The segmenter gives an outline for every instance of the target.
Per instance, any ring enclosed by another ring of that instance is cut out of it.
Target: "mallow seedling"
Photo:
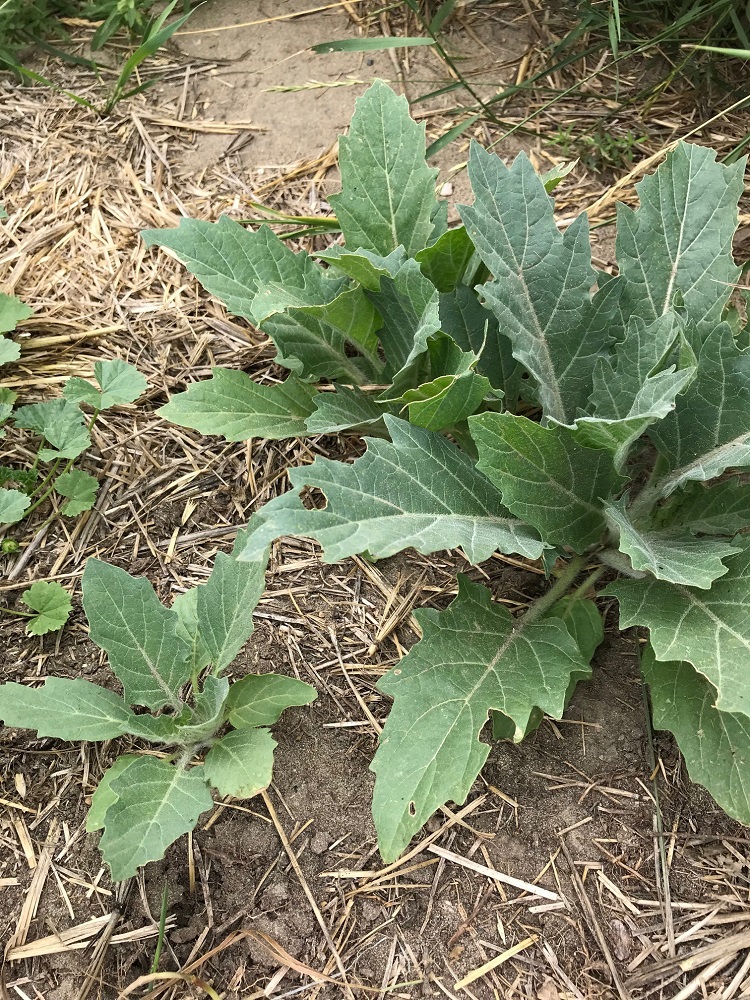
[[[317,697],[314,688],[304,682],[276,674],[248,675],[232,684],[222,675],[253,631],[253,611],[263,591],[267,551],[256,562],[238,561],[235,554],[219,553],[208,581],[178,596],[170,609],[162,605],[147,579],[131,577],[125,570],[92,558],[87,562],[83,578],[83,601],[92,640],[107,653],[110,667],[123,688],[122,696],[86,680],[49,677],[38,687],[12,682],[0,684],[0,719],[8,726],[34,729],[42,736],[74,741],[105,741],[127,735],[154,746],[148,755],[134,749],[118,757],[105,773],[93,795],[87,819],[87,831],[103,830],[99,846],[114,880],[129,878],[145,863],[162,858],[168,845],[195,827],[200,814],[212,807],[212,787],[222,796],[250,797],[271,783],[275,742],[269,729],[287,707],[307,705]],[[245,549],[249,532],[241,532],[237,545]]]
[[[178,423],[234,440],[357,432],[367,435],[367,453],[349,463],[320,458],[290,472],[292,491],[265,504],[237,556],[253,560],[279,535],[315,538],[329,562],[366,552],[376,559],[413,547],[423,554],[458,546],[473,565],[499,551],[543,560],[551,578],[549,591],[515,618],[481,585],[460,577],[457,597],[445,611],[417,611],[423,637],[378,686],[394,702],[375,757],[374,814],[382,856],[395,859],[434,811],[448,801],[464,802],[490,750],[481,733],[490,716],[495,737],[522,740],[546,714],[560,718],[578,682],[590,676],[592,654],[602,638],[601,600],[618,601],[621,627],[639,626],[650,636],[641,663],[657,726],[673,731],[692,774],[732,816],[750,824],[750,488],[742,471],[750,468],[750,330],[730,301],[740,273],[731,253],[745,161],[722,166],[711,149],[681,143],[638,187],[640,207],[617,206],[616,275],[593,266],[586,214],[559,230],[548,191],[560,177],[540,178],[522,153],[511,166],[474,143],[468,167],[474,203],[459,208],[463,224],[449,230],[425,156],[425,129],[410,120],[406,101],[378,82],[358,101],[349,135],[340,142],[341,193],[331,198],[344,241],[312,256],[283,243],[266,226],[252,232],[225,217],[215,224],[183,219],[178,229],[146,231],[146,242],[170,248],[226,307],[269,335],[289,376],[278,384],[258,384],[242,372],[222,369],[173,398],[160,412]],[[326,499],[312,508],[306,498],[311,488]]]

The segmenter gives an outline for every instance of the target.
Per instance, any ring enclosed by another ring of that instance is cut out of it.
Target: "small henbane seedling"
[[[13,409],[18,395],[8,387],[0,386],[0,440],[6,435],[4,425],[11,419],[15,427],[30,430],[40,438],[33,462],[27,466],[0,464],[0,526],[19,523],[33,511],[57,498],[59,515],[74,517],[93,507],[99,487],[98,479],[73,464],[91,445],[90,432],[100,413],[112,407],[134,402],[147,388],[146,379],[130,363],[117,359],[94,364],[95,385],[80,377],[72,377],[64,384],[61,397]],[[69,596],[59,582],[38,581],[20,599],[32,610],[25,612],[1,609],[3,613],[17,614],[27,618],[27,631],[39,635],[62,628],[72,607]],[[18,360],[21,354],[19,344],[5,335],[14,331],[18,323],[32,314],[32,310],[16,297],[0,293],[0,366]],[[0,542],[0,554],[8,555],[18,550],[19,540],[7,535]],[[79,404],[85,404],[93,410],[88,418]]]
[[[247,675],[232,685],[222,674],[252,633],[252,613],[263,591],[267,552],[256,562],[238,562],[234,555],[219,553],[208,581],[178,596],[170,609],[162,605],[148,581],[96,559],[88,560],[83,577],[83,601],[92,640],[108,654],[110,667],[123,687],[123,696],[83,679],[48,678],[40,688],[12,682],[0,685],[0,718],[6,725],[37,730],[39,735],[74,741],[101,741],[129,735],[155,746],[148,756],[134,751],[119,756],[104,775],[93,796],[87,819],[87,831],[104,830],[99,846],[115,881],[133,876],[141,865],[161,858],[169,845],[196,826],[199,815],[212,807],[211,787],[223,796],[250,797],[271,783],[275,742],[269,729],[287,707],[310,704],[316,697],[315,689],[303,682],[275,674]],[[244,548],[249,534],[242,531],[237,543]],[[134,712],[132,706],[146,708],[146,712]]]
[[[515,618],[483,586],[460,577],[457,597],[446,610],[416,612],[424,637],[378,685],[394,702],[375,759],[374,814],[382,856],[394,859],[435,810],[448,801],[463,803],[490,750],[479,736],[491,715],[495,736],[521,741],[547,714],[560,719],[577,683],[591,675],[590,659],[604,632],[596,598],[619,601],[620,625],[649,631],[641,660],[657,726],[674,732],[692,774],[732,816],[750,824],[750,488],[739,471],[750,467],[750,331],[729,301],[740,272],[731,255],[745,162],[721,166],[710,149],[681,143],[639,188],[640,208],[617,207],[617,276],[594,269],[585,214],[560,232],[545,184],[523,154],[510,167],[475,143],[468,164],[474,204],[460,208],[463,225],[447,230],[444,205],[435,198],[435,171],[426,166],[424,128],[411,121],[406,103],[379,82],[358,103],[349,135],[340,142],[342,192],[331,199],[345,243],[312,256],[290,249],[265,226],[252,233],[226,217],[215,224],[184,219],[178,229],[145,232],[146,242],[170,248],[230,311],[249,320],[271,338],[289,375],[281,384],[258,384],[242,372],[224,369],[173,398],[160,412],[177,423],[234,439],[328,434],[351,430],[368,434],[367,453],[348,464],[323,458],[291,471],[292,491],[261,508],[237,557],[254,559],[279,535],[302,535],[319,541],[329,562],[365,552],[378,559],[412,546],[424,554],[456,545],[474,565],[498,551],[543,560],[552,580],[548,592]],[[611,580],[597,595],[594,585],[605,573]]]

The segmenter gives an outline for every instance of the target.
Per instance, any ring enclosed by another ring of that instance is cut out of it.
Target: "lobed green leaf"
[[[616,472],[610,452],[581,447],[570,428],[558,426],[543,427],[527,418],[506,413],[483,413],[469,419],[470,429],[479,451],[478,468],[498,487],[509,510],[538,530],[545,542],[554,545],[570,546],[575,552],[581,552],[600,539],[606,527],[602,499],[617,493],[625,480]]]
[[[750,824],[750,720],[746,714],[721,711],[716,706],[716,689],[686,661],[662,662],[656,659],[651,648],[647,646],[642,653],[641,670],[650,690],[654,728],[671,730],[684,757],[691,780],[705,787],[725,812],[741,823]]]
[[[219,434],[231,441],[240,441],[258,437],[272,440],[300,436],[306,433],[305,421],[313,411],[314,389],[291,374],[284,383],[269,386],[257,384],[246,373],[214,367],[211,379],[190,385],[186,391],[175,395],[157,411],[159,415],[179,425],[197,430],[203,434]]]
[[[348,250],[363,248],[384,256],[402,246],[411,257],[428,244],[433,228],[433,215],[436,206],[435,181],[438,171],[427,167],[425,160],[425,126],[417,124],[410,116],[406,98],[397,96],[383,81],[377,81],[356,103],[348,137],[339,138],[339,161],[342,183],[342,192],[329,198],[341,226]]]
[[[392,442],[368,439],[368,452],[350,465],[319,458],[310,466],[292,470],[289,476],[296,491],[305,486],[321,489],[327,498],[327,508],[307,510],[296,495],[283,495],[270,502],[257,514],[261,522],[239,558],[256,558],[266,545],[280,535],[302,535],[316,539],[323,546],[325,559],[332,562],[365,551],[375,558],[386,557],[411,546],[424,554],[460,545],[472,563],[482,562],[496,550],[516,552],[536,560],[545,547],[532,531],[509,514],[491,483],[478,471],[469,457],[441,435],[419,428],[388,415],[384,418],[391,434]]]
[[[198,767],[187,770],[175,767],[167,761],[152,757],[135,757],[110,780],[108,794],[115,796],[104,814],[104,831],[100,843],[102,854],[110,868],[112,879],[118,881],[134,876],[140,866],[163,857],[167,848],[182,835],[193,829],[200,815],[213,805],[203,769]]]
[[[118,567],[90,558],[86,564],[82,584],[84,608],[88,619],[91,639],[108,654],[111,668],[123,685],[127,702],[157,709],[167,704],[175,706],[179,703],[178,692],[190,675],[190,646],[177,632],[179,620],[177,614],[160,603],[149,582],[144,578],[134,578]]]
[[[376,774],[373,810],[381,853],[386,862],[395,859],[433,812],[448,801],[463,803],[489,752],[489,746],[478,739],[491,709],[511,719],[516,739],[522,739],[536,708],[557,718],[562,714],[571,677],[589,677],[589,668],[573,638],[560,620],[550,619],[524,625],[523,620],[516,622],[502,606],[491,602],[489,590],[460,577],[458,596],[445,612],[426,610],[415,612],[424,637],[377,686],[394,700],[372,767]]]

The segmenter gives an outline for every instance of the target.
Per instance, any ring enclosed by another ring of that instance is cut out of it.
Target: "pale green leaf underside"
[[[276,743],[268,729],[246,728],[232,731],[214,744],[205,759],[205,771],[207,780],[223,797],[228,795],[240,798],[249,798],[268,786],[272,780],[273,770],[273,754]]]
[[[744,161],[740,160],[730,166],[717,163],[715,151],[701,146],[680,143],[658,170],[636,185],[641,205],[635,211],[622,204],[618,204],[616,257],[625,286],[622,305],[625,316],[638,316],[649,322],[677,305],[682,305],[700,335],[710,332],[718,322],[739,271],[732,258],[732,241],[737,225],[737,202],[743,190]]]
[[[242,441],[257,437],[274,440],[306,435],[305,421],[313,411],[315,389],[292,375],[279,385],[261,385],[256,383],[245,373],[228,369],[213,368],[211,379],[193,384],[184,392],[174,396],[158,410],[159,415],[181,426],[192,428],[204,434],[219,434],[231,441]]]
[[[742,823],[750,825],[750,719],[744,714],[719,711],[716,707],[716,691],[690,664],[683,661],[663,662],[656,660],[651,649],[647,646],[642,656],[641,669],[650,689],[654,727],[672,732],[684,757],[691,780],[705,787],[725,812]]]
[[[605,509],[608,517],[618,530],[620,551],[628,555],[635,570],[647,572],[658,579],[677,584],[709,590],[713,581],[727,573],[727,568],[723,560],[741,550],[725,541],[714,539],[698,538],[688,532],[651,530],[634,525],[622,504],[606,504]]]
[[[383,276],[395,274],[406,259],[404,247],[399,247],[387,255],[382,256],[362,248],[355,250],[349,250],[337,244],[315,255],[332,266],[336,271],[340,271],[360,283],[365,290],[378,291],[380,287],[380,280]]]
[[[34,688],[12,682],[0,685],[0,717],[5,725],[36,730],[40,737],[52,737],[72,741],[89,740],[93,741],[113,739],[129,731],[129,722],[133,714],[120,696],[81,678],[71,679],[47,678],[43,686]]]
[[[537,529],[548,544],[566,545],[580,552],[600,538],[606,526],[601,499],[613,495],[624,481],[617,473],[610,452],[581,447],[570,428],[558,426],[543,427],[527,418],[506,413],[482,413],[469,419],[471,433],[479,450],[478,468],[493,481],[501,492],[505,505],[520,518]]]
[[[342,182],[342,192],[329,198],[339,221],[349,250],[363,248],[385,256],[402,245],[411,256],[428,244],[433,227],[432,217],[436,206],[435,189],[436,169],[427,168],[425,161],[425,126],[412,121],[406,99],[398,96],[383,82],[377,81],[363,96],[357,99],[348,137],[339,138],[339,159]]]
[[[531,530],[509,515],[492,484],[478,471],[470,458],[439,434],[419,428],[391,416],[385,417],[393,442],[369,439],[367,453],[350,465],[319,458],[312,465],[292,470],[290,477],[295,488],[316,487],[326,495],[327,508],[306,510],[296,496],[285,495],[272,501],[259,512],[261,522],[242,558],[255,558],[261,548],[280,535],[302,535],[316,539],[323,547],[325,560],[333,562],[364,551],[379,559],[411,546],[424,553],[460,546],[472,563],[482,562],[496,550],[516,552],[533,559],[539,558],[544,547]]]
[[[70,595],[58,581],[37,581],[21,595],[22,602],[37,614],[27,621],[27,630],[30,634],[43,635],[51,631],[56,631],[63,627],[69,616],[72,606]]]
[[[127,702],[157,709],[168,703],[175,704],[180,686],[189,678],[190,645],[177,634],[178,617],[175,612],[163,607],[146,578],[134,578],[118,567],[91,558],[87,561],[82,584],[84,608],[89,622],[91,640],[108,653],[110,666],[123,685]]]
[[[587,676],[590,671],[571,635],[560,621],[550,619],[525,626],[515,622],[502,606],[491,603],[489,590],[461,578],[458,596],[445,612],[426,611],[416,612],[424,637],[377,686],[395,699],[372,768],[377,773],[373,809],[382,857],[387,861],[395,859],[434,811],[448,801],[463,802],[486,759],[490,747],[478,740],[490,710],[500,711],[513,722],[518,739],[523,735],[535,708],[559,718],[563,711],[571,675]]]
[[[0,488],[0,523],[11,524],[20,520],[31,503],[31,498],[25,493],[14,489]]]
[[[103,856],[110,868],[113,880],[117,881],[134,876],[140,866],[163,857],[166,848],[185,833],[193,829],[201,813],[211,808],[212,801],[203,769],[198,767],[187,770],[178,769],[166,761],[151,757],[136,757],[110,781],[110,792],[117,797],[107,808],[104,819],[105,829],[100,842]]]
[[[619,580],[609,584],[606,593],[617,598],[620,606],[620,623],[622,628],[638,625],[649,628],[652,645],[658,660],[687,660],[717,689],[717,708],[723,712],[740,713],[750,717],[750,688],[747,682],[750,647],[750,618],[746,612],[750,601],[750,538],[740,537],[735,540],[741,552],[727,560],[729,572],[714,583],[708,592],[654,580]]]
[[[248,675],[232,685],[226,704],[230,724],[236,728],[271,726],[276,723],[285,709],[308,705],[317,698],[317,692],[309,685],[296,679],[276,674]]]

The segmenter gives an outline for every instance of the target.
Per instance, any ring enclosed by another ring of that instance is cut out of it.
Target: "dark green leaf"
[[[600,539],[606,527],[602,499],[617,493],[624,480],[617,474],[609,452],[581,447],[570,428],[557,426],[543,427],[525,417],[506,413],[486,413],[469,418],[471,433],[479,449],[478,467],[500,490],[505,504],[513,513],[538,530],[546,542],[570,547],[579,552]]]

